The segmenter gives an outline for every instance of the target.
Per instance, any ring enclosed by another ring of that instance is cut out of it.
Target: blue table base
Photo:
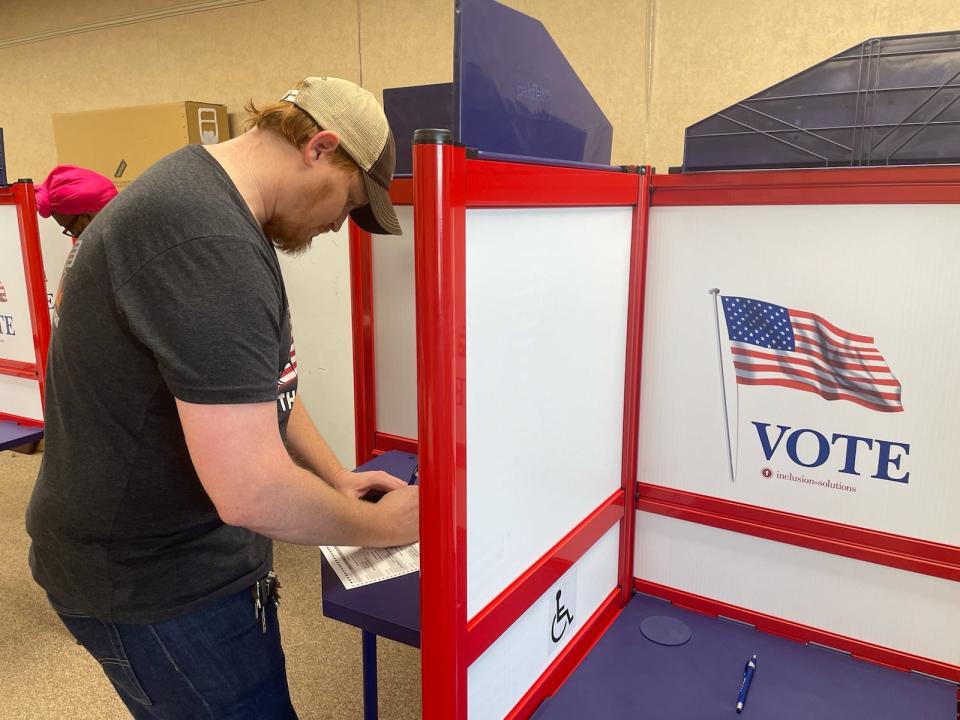
[[[36,427],[20,425],[11,421],[0,421],[0,451],[15,448],[27,444],[39,442],[43,437],[44,432],[42,427]]]
[[[326,559],[321,554],[321,575],[323,611],[325,616],[361,628],[362,634],[364,720],[378,720],[376,637],[381,636],[415,647],[420,647],[420,574],[414,573],[353,589],[346,589]],[[357,470],[382,470],[408,482],[412,482],[417,464],[417,456],[393,450],[363,465]]]
[[[756,652],[757,667],[741,717],[784,720],[956,720],[957,688],[955,684],[858,660],[842,652],[795,642],[760,632],[747,625],[686,610],[650,596],[636,595],[585,659],[554,696],[542,703],[533,720],[580,720],[591,717],[612,720],[667,718],[671,720],[709,720],[713,718],[737,718],[735,706],[746,661]],[[690,639],[677,646],[650,641],[640,629],[645,620],[659,616],[671,617],[690,627]]]
[[[376,635],[366,631],[362,631],[362,651],[364,720],[378,720],[378,695],[377,652]]]

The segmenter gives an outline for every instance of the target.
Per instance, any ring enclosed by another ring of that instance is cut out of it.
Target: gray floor
[[[0,451],[0,567],[4,568],[0,583],[0,720],[112,720],[130,717],[94,661],[74,643],[47,604],[40,589],[32,580],[26,560],[28,542],[22,519],[42,455],[25,455]],[[321,616],[318,552],[316,548],[276,544],[275,565],[284,585],[281,619],[290,685],[294,703],[302,720],[357,720],[362,717],[359,631]],[[380,717],[386,720],[414,720],[420,717],[420,651],[388,641],[379,641],[380,684]]]

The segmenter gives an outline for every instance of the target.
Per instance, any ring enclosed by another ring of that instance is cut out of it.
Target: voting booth
[[[864,681],[881,704],[869,710],[864,698],[846,716],[953,718],[960,671],[960,533],[956,519],[960,496],[950,478],[957,450],[952,436],[957,385],[948,359],[960,341],[952,291],[960,261],[953,239],[960,214],[960,152],[954,81],[960,70],[954,51],[960,32],[868,40],[687,128],[683,168],[726,171],[653,177],[651,192],[639,451],[635,589],[764,631],[907,672]],[[784,686],[780,693],[808,704],[818,696],[844,702],[827,687]],[[745,168],[776,168],[761,172],[729,172]]]
[[[22,426],[43,427],[44,374],[50,333],[50,319],[47,309],[43,263],[40,246],[33,184],[29,181],[20,181],[0,187],[0,422],[15,423]]]
[[[394,267],[391,279],[367,284],[366,345],[377,355],[358,416],[377,427],[370,453],[400,448],[419,453],[422,511],[420,596],[424,718],[571,717],[607,705],[613,690],[576,682],[579,674],[617,633],[641,643],[640,622],[664,611],[626,604],[656,598],[804,643],[819,664],[817,653],[850,653],[842,661],[910,671],[866,680],[850,677],[894,718],[897,698],[916,700],[893,681],[909,679],[941,709],[953,707],[960,680],[956,496],[946,473],[952,453],[948,351],[937,371],[929,347],[941,347],[957,309],[937,299],[960,259],[945,246],[960,212],[960,172],[954,167],[673,176],[636,174],[470,160],[462,147],[428,144],[415,147],[414,181],[393,193],[399,203],[412,191],[414,239],[374,237],[369,278]],[[783,308],[796,336],[811,335],[811,367],[766,357],[776,351],[736,339],[736,300]],[[838,389],[809,376],[846,357],[832,352],[864,352],[880,389]],[[388,410],[417,384],[419,418],[409,436]],[[917,226],[920,211],[937,270],[901,238]],[[618,687],[642,687],[646,676],[625,657]],[[851,267],[866,269],[872,289],[849,293]],[[404,382],[391,362],[400,348],[414,357]],[[940,308],[937,321],[918,324],[914,304]],[[730,665],[726,700],[732,707],[741,666]],[[768,269],[778,256],[790,259],[790,281]],[[571,636],[553,644],[551,635],[572,618]],[[412,334],[397,332],[401,312],[411,313]],[[808,701],[830,690],[800,686]],[[769,663],[779,648],[764,648],[760,656]],[[643,388],[635,380],[642,351]]]
[[[953,166],[654,176],[650,212],[636,528],[636,589],[704,611],[751,623],[761,630],[822,644],[885,665],[960,681],[960,532],[956,521],[960,495],[950,479],[956,458],[954,399],[957,387],[948,359],[959,342],[957,308],[949,301],[960,260],[953,238],[960,215],[960,168]]]
[[[647,175],[636,170],[570,168],[472,159],[440,133],[414,148],[413,182],[395,181],[394,202],[412,202],[412,210],[399,207],[404,237],[375,237],[353,230],[357,277],[369,279],[355,292],[358,314],[357,428],[376,427],[376,432],[358,436],[358,455],[402,448],[418,451],[421,482],[421,639],[424,674],[424,717],[449,717],[457,706],[477,717],[503,717],[521,702],[530,712],[552,687],[529,690],[546,671],[556,677],[609,621],[632,591],[632,502],[635,462],[642,249],[641,200],[646,197]],[[586,633],[570,646],[574,628],[562,620],[551,643],[548,619],[559,601]]]
[[[959,167],[862,168],[656,175],[645,168],[614,168],[485,153],[463,146],[457,125],[450,133],[422,130],[413,137],[411,179],[397,179],[391,191],[404,236],[373,236],[351,227],[357,461],[398,450],[418,455],[421,496],[421,571],[418,584],[386,586],[395,604],[419,598],[419,625],[399,640],[422,647],[424,719],[648,717],[696,718],[732,716],[749,653],[761,658],[744,717],[955,718],[960,678],[960,539],[955,521],[960,495],[953,482],[956,380],[950,370],[960,317],[951,297],[960,262],[954,239],[960,218]]]

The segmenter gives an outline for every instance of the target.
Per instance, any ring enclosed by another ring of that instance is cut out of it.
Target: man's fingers
[[[365,479],[369,482],[369,486],[385,491],[389,491],[399,489],[408,485],[405,482],[383,471],[372,471],[368,473],[364,473]]]

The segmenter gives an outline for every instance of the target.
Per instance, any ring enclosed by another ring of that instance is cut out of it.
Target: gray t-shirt
[[[49,353],[46,381],[45,453],[26,519],[32,542],[29,559],[36,581],[66,606],[105,620],[130,623],[159,622],[188,612],[251,584],[268,571],[272,562],[272,541],[249,530],[224,524],[198,479],[187,449],[174,399],[203,404],[276,402],[282,436],[297,390],[296,366],[286,294],[277,255],[225,171],[201,146],[187,146],[155,164],[107,206],[82,235],[62,282],[62,296]]]

